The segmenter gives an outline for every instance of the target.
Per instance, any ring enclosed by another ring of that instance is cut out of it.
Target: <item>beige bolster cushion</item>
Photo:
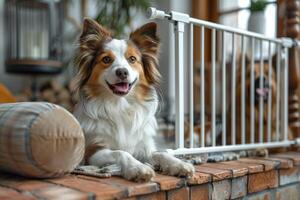
[[[42,178],[57,177],[72,171],[78,165],[82,159],[84,154],[84,135],[78,122],[73,115],[63,108],[57,105],[41,102],[25,102],[19,103],[0,104],[0,170],[19,174],[25,176]]]

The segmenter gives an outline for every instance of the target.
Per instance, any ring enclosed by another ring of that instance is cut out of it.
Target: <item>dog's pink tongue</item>
[[[257,89],[256,90],[257,94],[261,96],[266,96],[268,94],[269,90],[270,89],[265,88],[261,88],[263,89],[259,88]]]
[[[129,89],[129,84],[127,83],[119,83],[114,85],[116,91],[117,90],[119,92],[127,92]]]

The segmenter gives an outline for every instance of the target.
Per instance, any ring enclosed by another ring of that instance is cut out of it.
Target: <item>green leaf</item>
[[[251,0],[250,11],[253,12],[264,11],[267,5],[267,1],[265,0]]]

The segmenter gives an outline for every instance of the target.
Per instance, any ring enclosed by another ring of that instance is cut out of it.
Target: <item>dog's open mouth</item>
[[[264,77],[258,77],[257,77],[255,81],[255,102],[258,104],[261,98],[262,100],[263,98],[263,102],[266,103],[268,102],[268,97],[271,89],[270,86],[268,79]],[[262,83],[263,83],[261,86],[261,78],[262,78]]]
[[[122,96],[128,94],[131,88],[136,81],[138,79],[136,79],[131,83],[125,82],[121,82],[113,84],[110,84],[107,80],[106,82],[107,84],[114,94]]]

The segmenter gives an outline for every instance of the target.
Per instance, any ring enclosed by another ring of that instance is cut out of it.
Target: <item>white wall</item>
[[[171,115],[175,114],[175,62],[174,47],[175,49],[174,40],[174,30],[173,24],[165,20],[160,20],[156,22],[158,22],[159,26],[159,33],[161,40],[162,45],[160,57],[160,70],[163,76],[161,85],[162,90],[162,94],[164,98],[164,102],[165,106],[162,111],[164,115],[165,114]],[[157,0],[155,5],[158,9],[166,11],[164,12],[175,11],[181,12],[191,14],[191,0],[184,0],[186,1],[178,0],[173,0],[161,1]],[[186,49],[184,57],[187,58],[188,51]],[[187,40],[185,40],[185,45],[187,45]],[[185,61],[185,66],[187,66],[187,61]],[[170,110],[166,110],[167,107]],[[184,47],[187,49],[187,46]]]

